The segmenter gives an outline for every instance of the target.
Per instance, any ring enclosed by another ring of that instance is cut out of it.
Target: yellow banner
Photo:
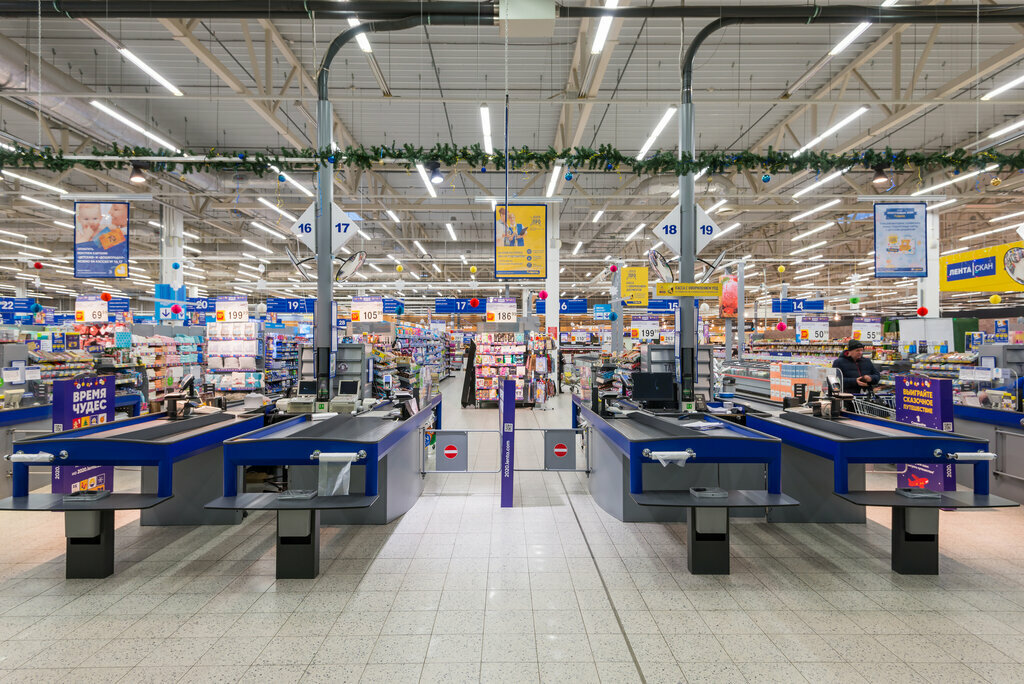
[[[989,292],[1024,291],[1024,240],[1013,243],[963,252],[940,258],[940,291],[966,291]]]
[[[646,307],[648,304],[648,267],[625,267],[622,269],[621,282],[621,286],[622,298],[628,305]]]
[[[674,297],[719,298],[722,291],[722,283],[658,283],[656,286],[656,294],[660,297],[666,296]]]
[[[494,217],[495,252],[495,278],[538,279],[546,278],[547,273],[546,260],[546,205],[541,205],[509,205],[507,218],[506,207],[502,205],[496,207]]]

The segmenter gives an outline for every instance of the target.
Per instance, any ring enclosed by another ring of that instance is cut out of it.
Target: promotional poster
[[[621,290],[622,298],[628,306],[647,307],[649,298],[648,283],[648,267],[624,267],[621,271]]]
[[[896,376],[895,419],[900,422],[948,432],[953,432],[953,395],[952,380],[931,378],[920,376]]]
[[[125,202],[75,202],[75,234],[74,267],[76,278],[127,278],[129,274],[129,204]]]
[[[547,240],[546,231],[547,205],[508,205],[506,214],[506,206],[496,206],[494,217],[495,243],[495,278],[516,278],[541,279],[547,277],[546,250]]]
[[[875,203],[874,208],[874,228],[875,278],[923,277],[927,276],[926,221],[927,205],[923,202],[905,202],[903,203]]]
[[[940,291],[993,292],[1024,291],[1024,241],[1017,242],[962,252],[940,258]]]
[[[106,376],[78,379],[56,380],[53,386],[53,432],[82,428],[114,421],[115,397],[115,378],[111,375]],[[83,490],[101,489],[108,490],[113,487],[113,466],[54,466],[52,470],[52,493],[68,494]]]
[[[720,310],[718,315],[722,318],[737,318],[738,312],[738,278],[734,275],[727,275],[720,278],[722,289],[719,301]]]

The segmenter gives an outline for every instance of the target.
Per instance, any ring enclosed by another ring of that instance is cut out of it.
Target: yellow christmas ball
[[[1002,299],[999,294],[994,294],[989,297],[989,302],[993,305],[997,305],[1001,303]]]
[[[997,177],[993,177],[990,182],[992,186],[999,186],[1001,183],[1001,179]]]
[[[784,273],[786,269],[784,265],[779,265],[777,268],[778,273]]]
[[[396,266],[396,271],[400,273],[404,271],[404,267],[400,264]]]
[[[475,274],[477,271],[477,267],[475,266],[471,266],[470,268],[470,272]]]

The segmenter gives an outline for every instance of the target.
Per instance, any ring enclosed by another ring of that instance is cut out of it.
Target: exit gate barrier
[[[423,439],[423,446],[421,475],[441,473],[494,474],[499,473],[502,469],[484,470],[469,470],[469,453],[468,442],[470,433],[488,433],[500,436],[501,431],[494,429],[427,429],[427,433],[435,439]],[[586,468],[577,468],[577,435],[583,433],[583,428],[516,428],[516,432],[543,432],[544,468],[513,468],[514,472],[568,471],[589,473],[589,454],[585,459]],[[430,442],[434,442],[435,454],[435,469],[427,469]]]

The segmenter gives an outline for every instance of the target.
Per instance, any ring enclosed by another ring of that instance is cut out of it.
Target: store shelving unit
[[[366,371],[366,345],[359,343],[344,343],[338,345],[336,360],[335,388],[341,381],[359,381],[361,396],[366,395],[363,379]]]
[[[204,382],[213,385],[215,391],[225,393],[262,391],[264,387],[264,343],[262,325],[256,321],[243,321],[239,322],[210,322],[207,327],[208,339],[208,364]]]
[[[519,332],[500,332],[498,333],[478,333],[477,338],[477,352],[475,361],[476,373],[476,394],[477,404],[497,402],[500,383],[506,379],[514,379],[516,383],[516,402],[527,402],[527,391],[526,365],[527,347],[525,333]]]
[[[268,334],[265,338],[265,390],[270,393],[284,393],[296,385],[298,380],[299,358],[299,343],[296,337],[279,334]]]

